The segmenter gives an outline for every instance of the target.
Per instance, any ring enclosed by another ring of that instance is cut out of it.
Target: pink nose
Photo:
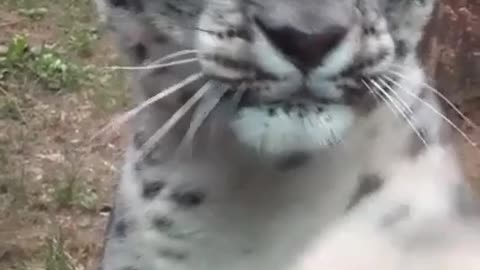
[[[327,29],[321,33],[305,33],[297,30],[291,27],[270,28],[259,19],[256,19],[256,22],[265,35],[274,46],[302,71],[306,72],[311,69],[320,66],[324,58],[333,48],[339,44],[347,32],[347,30],[343,27],[334,26]]]

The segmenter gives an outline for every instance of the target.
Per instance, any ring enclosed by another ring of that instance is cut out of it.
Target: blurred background
[[[122,73],[108,70],[103,67],[119,64],[118,56],[103,29],[96,23],[94,7],[90,0],[0,0],[0,269],[94,270],[102,243],[103,231],[110,208],[111,192],[118,175],[118,166],[122,161],[122,148],[126,139],[119,133],[104,140],[91,140],[94,134],[117,114],[128,108],[129,98]],[[436,86],[476,123],[480,123],[480,0],[443,0],[442,4],[436,11],[424,43],[420,49],[429,76],[437,81]],[[480,152],[459,138],[460,150],[469,179],[473,184],[480,183]],[[480,142],[480,132],[462,122],[450,109],[448,114],[475,142]]]

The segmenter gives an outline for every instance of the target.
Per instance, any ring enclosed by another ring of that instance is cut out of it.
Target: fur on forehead
[[[363,6],[367,9],[373,10],[386,18],[393,36],[397,35],[401,38],[411,35],[409,39],[413,46],[420,39],[423,28],[429,18],[435,3],[439,0],[95,0],[102,20],[111,25],[118,24],[119,19],[123,20],[127,17],[134,17],[142,20],[146,19],[156,26],[158,32],[179,41],[189,48],[191,41],[189,37],[195,34],[196,25],[201,14],[207,10],[223,9],[226,7],[237,8],[240,12],[254,14],[260,16],[272,26],[289,26],[305,32],[319,32],[333,24],[347,28],[355,23],[355,11],[359,6]]]

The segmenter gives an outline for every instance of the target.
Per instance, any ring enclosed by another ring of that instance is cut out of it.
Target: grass
[[[7,49],[0,61],[0,72],[2,80],[10,82],[10,85],[16,85],[23,80],[32,81],[41,86],[43,89],[54,92],[77,89],[92,76],[88,68],[75,63],[62,54],[53,46],[32,47],[28,42],[25,36],[21,35],[15,35],[7,45]],[[6,87],[5,93],[9,90],[7,84]]]
[[[74,267],[71,262],[71,257],[70,259],[65,250],[65,245],[62,233],[54,234],[47,239],[47,253],[45,261],[45,270],[74,270]]]
[[[94,269],[100,246],[105,219],[100,210],[110,203],[110,195],[116,173],[114,164],[121,156],[121,138],[116,138],[111,142],[91,141],[92,136],[117,112],[124,109],[128,102],[122,75],[102,68],[118,61],[108,39],[101,33],[93,17],[95,13],[89,0],[2,0],[0,4],[0,131],[0,223],[0,270],[21,269],[63,270]]]

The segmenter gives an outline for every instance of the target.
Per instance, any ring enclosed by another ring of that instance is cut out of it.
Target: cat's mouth
[[[305,91],[299,91],[286,97],[278,98],[263,99],[258,94],[251,91],[247,91],[242,97],[239,103],[240,108],[252,107],[267,106],[272,108],[277,107],[303,107],[307,106],[316,109],[313,109],[321,113],[321,108],[327,105],[341,105],[346,103],[343,99],[337,99],[321,97],[318,97]]]
[[[275,157],[297,152],[310,152],[322,149],[332,148],[342,142],[349,129],[353,124],[355,117],[352,107],[339,100],[319,98],[307,93],[293,95],[286,99],[271,101],[261,101],[254,95],[245,95],[241,102],[235,117],[231,125],[239,141],[263,154]]]

